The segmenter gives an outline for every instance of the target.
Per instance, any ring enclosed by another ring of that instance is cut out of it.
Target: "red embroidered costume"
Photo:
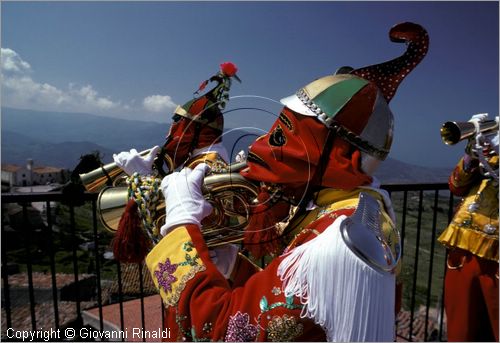
[[[165,176],[161,184],[166,204],[165,236],[147,256],[146,263],[165,305],[165,327],[171,330],[171,341],[259,341],[394,340],[395,276],[399,260],[399,234],[395,227],[389,197],[377,188],[371,175],[377,163],[388,155],[391,143],[393,120],[388,104],[401,81],[426,55],[429,37],[423,28],[413,23],[403,23],[391,28],[390,40],[408,43],[407,51],[400,58],[377,65],[359,69],[343,68],[341,72],[318,79],[282,101],[285,106],[269,132],[255,141],[250,147],[246,168],[239,173],[249,180],[266,183],[258,200],[265,212],[254,211],[247,230],[257,234],[245,236],[249,249],[263,237],[276,237],[283,245],[271,245],[270,251],[279,254],[262,270],[250,270],[237,261],[230,281],[223,276],[213,261],[204,239],[201,222],[210,212],[211,208],[202,196],[200,188],[207,170],[204,164]],[[266,191],[274,186],[280,189],[280,197],[265,196]],[[366,253],[363,249],[364,244],[376,244],[378,250]],[[372,243],[363,243],[358,237],[373,237]],[[266,226],[273,222],[287,222],[282,226]]]
[[[445,282],[445,307],[447,318],[447,333],[449,341],[498,341],[499,316],[498,279],[498,210],[498,179],[482,175],[478,160],[466,155],[458,163],[449,178],[450,189],[455,195],[464,197],[450,224],[438,239],[449,249]],[[498,132],[497,134],[496,153],[487,157],[489,165],[498,173]]]

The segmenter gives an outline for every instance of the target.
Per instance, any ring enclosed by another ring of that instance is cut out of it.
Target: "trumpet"
[[[232,165],[227,172],[216,173],[205,176],[202,192],[206,200],[213,206],[213,212],[201,222],[202,226],[201,230],[208,247],[214,247],[226,244],[239,242],[243,240],[244,232],[251,214],[251,208],[255,203],[259,190],[258,185],[246,179],[237,172],[246,164],[242,163],[236,165]],[[97,204],[99,216],[102,223],[109,231],[113,232],[117,230],[120,219],[123,214],[128,201],[128,186],[118,186],[104,188],[99,194]],[[162,197],[156,206],[156,217],[152,218],[156,233],[160,228],[165,222],[165,202]]]
[[[454,145],[463,140],[471,137],[479,133],[483,133],[498,130],[499,126],[498,121],[494,120],[489,120],[485,121],[479,121],[479,132],[476,132],[476,128],[473,122],[461,122],[449,121],[444,123],[440,129],[441,137],[444,143],[448,145]]]
[[[83,185],[88,192],[97,193],[107,187],[117,187],[124,184],[126,174],[114,161],[90,172],[79,175]],[[173,160],[165,153],[162,157],[160,152],[156,158],[157,160],[161,158],[166,163],[169,170],[173,170]],[[151,152],[152,148],[140,152],[140,156],[145,156]]]

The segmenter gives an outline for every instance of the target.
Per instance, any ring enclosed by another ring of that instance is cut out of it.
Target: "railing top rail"
[[[50,192],[41,192],[19,193],[2,193],[1,198],[3,203],[13,203],[53,201],[63,201],[67,199],[65,195],[60,191],[54,191]],[[416,191],[425,190],[448,190],[448,183],[410,183],[408,184],[382,184],[380,188],[390,191]],[[97,199],[98,195],[97,193],[87,193],[87,192],[82,195],[84,200],[89,201]]]
[[[67,195],[65,195],[60,191],[55,191],[51,192],[41,192],[19,193],[2,193],[1,197],[2,203],[16,203],[33,202],[56,201],[62,201],[67,200]],[[94,193],[83,193],[83,200],[89,201],[97,199],[98,194]]]
[[[431,191],[432,190],[449,190],[449,186],[448,183],[443,182],[441,183],[426,183],[404,184],[382,184],[380,188],[390,191],[418,191],[423,190],[423,191],[427,190]]]

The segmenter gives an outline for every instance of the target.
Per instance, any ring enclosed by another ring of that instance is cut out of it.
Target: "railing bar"
[[[417,280],[419,256],[418,252],[419,250],[420,243],[421,223],[423,207],[423,190],[419,190],[419,203],[417,221],[417,231],[416,244],[414,266],[413,285],[411,303],[410,329],[410,335],[409,340],[413,342],[413,325],[415,308],[416,296]]]
[[[58,292],[56,276],[55,255],[55,251],[53,241],[53,237],[52,228],[53,230],[52,218],[50,201],[47,201],[46,204],[47,229],[47,233],[49,250],[50,266],[51,274],[51,279],[53,302],[54,314],[55,326],[56,330],[59,329],[59,323],[58,300]]]
[[[430,255],[429,266],[428,279],[426,299],[426,305],[425,328],[425,340],[427,340],[428,330],[429,309],[430,305],[431,292],[433,268],[434,257],[435,245],[436,229],[437,221],[437,211],[438,205],[439,191],[435,189],[434,201],[434,205],[432,225],[431,242]]]
[[[99,314],[99,322],[101,333],[104,328],[103,318],[102,295],[101,283],[100,262],[100,254],[98,241],[97,220],[97,205],[96,200],[92,200],[92,221],[94,240],[94,250],[96,270],[97,287],[97,291]]]
[[[444,268],[443,279],[442,295],[441,300],[441,307],[440,330],[439,340],[443,342],[443,326],[444,322],[445,304],[445,286],[447,267],[448,249],[446,249],[445,252],[445,256],[444,260],[445,260],[443,267]],[[452,192],[450,190],[449,194],[448,205],[448,224],[450,223],[453,217],[454,213],[454,196]]]
[[[403,246],[404,238],[402,234],[401,233],[401,256],[403,256]],[[391,200],[392,201],[393,201],[392,196],[392,191],[390,190],[388,190],[389,196]],[[396,320],[396,333],[399,326],[399,322],[400,321]],[[402,233],[403,231],[403,229],[402,226],[400,232]],[[402,213],[403,211],[403,215],[404,214],[404,210],[403,209]],[[394,224],[398,225],[397,223]],[[397,318],[397,313],[396,316]],[[401,305],[402,307],[402,304]]]
[[[125,330],[124,320],[123,303],[122,279],[121,266],[119,261],[116,261],[117,267],[118,288],[119,305],[120,313],[120,323],[122,332],[126,331]],[[125,337],[122,337],[122,341],[125,341]]]
[[[408,203],[407,205],[408,199],[408,192],[404,190],[403,205],[402,215],[401,234],[401,256],[404,256],[405,232],[406,230],[406,217],[407,209]]]
[[[79,291],[80,293],[79,286],[79,276],[77,256],[77,241],[76,232],[75,215],[74,206],[69,204],[70,216],[70,230],[72,237],[73,260],[73,264],[75,284],[76,306],[77,318],[80,323],[82,318],[81,316],[80,297]]]
[[[1,269],[3,281],[4,292],[4,300],[2,304],[4,306],[6,315],[6,320],[7,328],[12,328],[11,308],[10,297],[10,289],[9,285],[8,278],[9,273],[8,272],[7,255],[5,245],[5,239],[2,239],[1,242],[2,250],[1,248],[2,264]],[[3,237],[5,237],[4,228],[1,224],[1,232]]]
[[[440,331],[439,337],[439,341],[443,341],[443,333],[444,313],[445,308],[444,310],[445,305],[444,301],[445,291],[444,283],[446,278],[447,267],[447,263],[446,263],[448,256],[448,251],[446,248],[445,255],[445,262],[443,266],[444,270],[443,285],[442,290],[441,301],[440,316],[440,320],[439,333]]]
[[[161,314],[162,326],[162,330],[165,330],[166,329],[165,324],[165,311],[161,297],[160,298],[160,304]]]
[[[27,261],[26,261],[28,281],[28,286],[30,303],[31,323],[33,331],[36,331],[36,313],[35,309],[36,305],[34,296],[33,275],[30,247],[31,243],[31,225],[29,222],[28,215],[27,204],[22,204],[23,222],[23,228],[25,236],[25,241],[26,255]]]
[[[144,294],[143,275],[143,270],[142,263],[138,263],[139,277],[140,300],[141,308],[141,321],[142,327],[145,331],[146,330],[145,323],[145,315],[144,310],[145,312],[144,301]],[[146,341],[146,337],[144,335],[143,340],[144,343]]]
[[[2,199],[2,203],[20,203],[43,202],[48,201],[61,202],[65,199],[63,194],[59,190],[54,192],[41,192],[19,193],[9,193],[1,195]],[[94,193],[83,193],[83,200],[87,201],[99,198],[98,197],[98,194]]]

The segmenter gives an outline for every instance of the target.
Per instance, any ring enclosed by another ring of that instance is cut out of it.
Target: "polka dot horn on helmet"
[[[295,94],[281,100],[284,105],[294,111],[306,116],[314,116],[344,139],[362,151],[380,160],[384,160],[388,155],[392,141],[393,131],[393,116],[388,104],[394,95],[400,83],[416,66],[424,57],[428,51],[429,39],[426,30],[418,24],[406,22],[395,26],[388,32],[392,42],[404,42],[408,45],[406,52],[398,58],[379,64],[357,69],[345,67],[335,75],[327,76],[314,81],[301,89]]]

